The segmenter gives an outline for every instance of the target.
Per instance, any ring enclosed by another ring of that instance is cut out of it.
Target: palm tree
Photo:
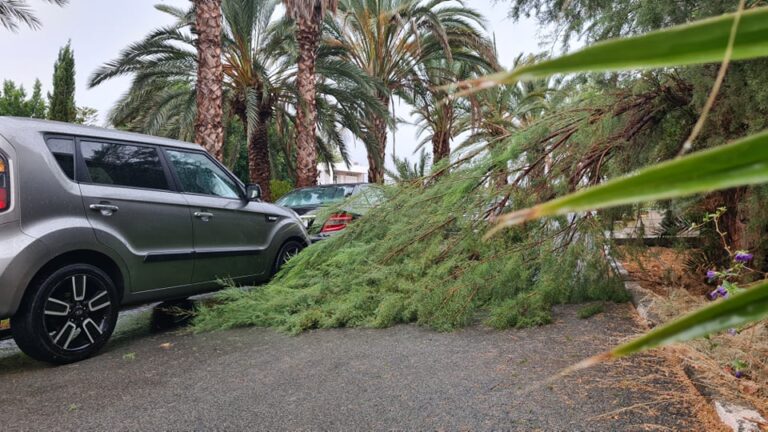
[[[418,80],[414,84],[411,98],[407,101],[414,107],[412,114],[417,120],[418,127],[417,136],[427,135],[417,146],[417,149],[431,142],[434,164],[449,157],[451,150],[451,140],[468,129],[468,125],[460,120],[472,116],[477,104],[476,96],[470,96],[466,99],[451,99],[446,88],[450,85],[498,70],[495,52],[488,41],[478,40],[474,47],[463,47],[460,52],[455,52],[453,62],[446,59],[433,59],[425,62],[417,67]]]
[[[241,121],[246,130],[250,181],[261,185],[266,200],[270,197],[269,184],[275,152],[282,152],[281,159],[292,165],[295,149],[292,139],[295,135],[297,96],[296,83],[296,49],[292,25],[287,19],[270,24],[279,0],[222,0],[223,29],[222,34],[222,57],[224,77],[224,115]],[[177,21],[172,25],[154,30],[142,40],[125,48],[118,58],[103,65],[91,77],[89,85],[93,87],[111,78],[126,75],[134,76],[131,89],[120,99],[110,114],[110,122],[131,130],[188,140],[193,134],[197,80],[196,40],[187,30],[195,27],[195,15],[190,11],[158,4],[157,9],[175,17]],[[370,82],[362,73],[351,65],[340,61],[333,48],[321,45],[317,65],[318,76],[316,104],[318,111],[316,123],[319,133],[316,143],[319,155],[326,161],[333,160],[335,148],[344,160],[348,161],[342,131],[346,130],[368,143],[373,138],[358,120],[364,112],[387,113],[378,104],[369,104]]]
[[[17,31],[20,23],[26,25],[33,30],[41,28],[41,23],[32,11],[30,7],[25,0],[0,0],[0,25],[13,32]],[[43,0],[45,1],[60,6],[66,5],[69,0]]]
[[[221,0],[195,0],[195,28],[197,35],[197,44],[198,60],[196,101],[197,111],[195,125],[195,142],[205,148],[218,160],[223,160],[224,129],[222,120],[223,116],[222,104],[223,100],[223,72],[221,56],[222,46],[221,42],[222,24]]]
[[[473,146],[480,146],[492,152],[502,148],[502,144],[516,132],[531,126],[552,110],[551,97],[559,85],[559,81],[548,79],[539,79],[488,89],[473,96],[472,114],[461,117],[456,127],[463,131],[472,131],[471,135],[459,147],[463,149]],[[500,187],[508,183],[509,171],[506,159],[502,158],[503,166],[498,166],[494,175],[494,183]],[[539,61],[543,56],[525,55],[521,54],[514,59],[513,68]],[[529,157],[535,159],[539,155],[534,155],[530,148],[527,153],[521,154],[521,158]],[[545,164],[539,164],[540,169],[544,170]]]
[[[431,59],[445,58],[452,61],[454,48],[480,39],[479,29],[483,24],[481,14],[465,6],[464,0],[430,0],[426,2],[419,0],[340,0],[337,14],[332,20],[326,20],[329,43],[340,48],[343,59],[354,64],[375,80],[378,86],[370,96],[388,108],[393,96],[405,97],[408,91],[417,80],[417,66]],[[383,183],[384,163],[387,141],[388,118],[369,112],[363,120],[375,139],[367,148],[369,165],[369,181]]]
[[[394,171],[385,168],[385,173],[394,181],[398,183],[403,182],[408,182],[424,178],[428,171],[428,167],[430,162],[430,155],[426,153],[426,149],[422,148],[419,154],[418,160],[411,165],[411,162],[406,158],[401,159],[392,154],[392,162],[395,168]]]
[[[317,180],[316,124],[317,114],[317,108],[315,104],[316,90],[316,70],[317,54],[326,10],[336,10],[339,0],[284,0],[287,14],[295,23],[295,33],[299,52],[297,82],[299,97],[296,116],[297,142],[297,166],[296,187],[315,185]]]

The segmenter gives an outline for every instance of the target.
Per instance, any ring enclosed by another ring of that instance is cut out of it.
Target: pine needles
[[[601,253],[601,234],[596,222],[589,218],[568,221],[564,218],[529,224],[509,231],[489,242],[481,240],[488,224],[485,216],[509,191],[502,193],[486,179],[495,169],[493,159],[487,156],[434,179],[384,188],[386,200],[348,228],[343,235],[311,246],[296,258],[268,285],[251,289],[230,288],[219,294],[215,303],[201,309],[195,320],[195,329],[199,331],[245,326],[269,326],[295,333],[314,328],[347,327],[385,327],[400,323],[414,322],[444,331],[468,325],[484,315],[487,324],[496,328],[521,327],[544,324],[551,321],[551,306],[555,304],[590,301],[627,301],[627,295],[620,283],[612,277]],[[506,207],[525,205],[525,193],[522,188],[510,196]]]

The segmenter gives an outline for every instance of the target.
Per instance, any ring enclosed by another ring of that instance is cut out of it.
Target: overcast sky
[[[189,6],[189,0],[71,0],[67,7],[60,8],[41,1],[30,1],[43,25],[42,29],[34,31],[22,27],[17,34],[0,29],[0,80],[8,79],[21,83],[30,92],[36,77],[42,81],[44,92],[50,91],[54,64],[60,47],[70,40],[75,53],[77,89],[76,98],[78,106],[88,106],[98,109],[102,120],[113,104],[129,87],[130,78],[113,79],[93,89],[86,89],[87,78],[99,65],[116,57],[122,48],[141,38],[153,28],[172,22],[172,18],[155,10],[153,4],[163,3],[185,7]],[[519,53],[540,52],[538,28],[533,21],[513,22],[507,18],[508,3],[497,4],[492,0],[473,0],[466,2],[486,16],[489,31],[495,35],[501,63],[507,67]],[[397,156],[410,156],[418,140],[415,136],[415,127],[400,124],[395,137]],[[350,144],[350,151],[353,161],[367,165],[363,144]],[[397,108],[398,116],[407,118],[410,110],[403,105]],[[392,151],[390,138],[387,161]]]

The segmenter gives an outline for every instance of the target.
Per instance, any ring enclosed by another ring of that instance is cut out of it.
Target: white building
[[[356,183],[366,183],[368,180],[368,167],[354,162],[348,167],[344,162],[329,164],[324,163],[318,164],[318,185],[331,184]]]

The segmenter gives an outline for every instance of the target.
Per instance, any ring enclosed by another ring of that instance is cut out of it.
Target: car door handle
[[[98,211],[104,216],[111,216],[120,209],[118,206],[107,204],[91,204],[89,207],[91,210]]]
[[[194,216],[201,219],[202,221],[206,222],[210,220],[214,215],[212,213],[208,212],[204,212],[200,211],[202,212],[196,212],[195,211]]]

